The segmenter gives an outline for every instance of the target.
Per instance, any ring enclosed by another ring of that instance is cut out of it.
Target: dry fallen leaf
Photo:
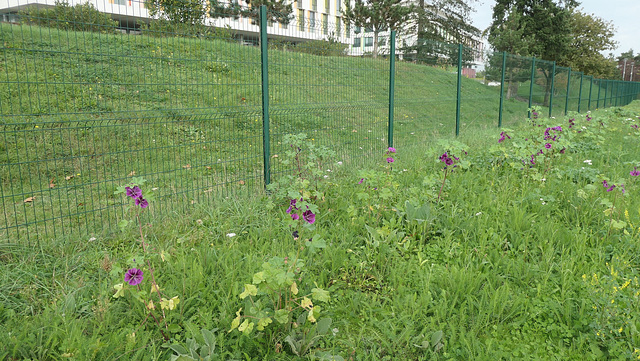
[[[197,203],[194,199],[193,201],[192,199],[191,204],[196,204]]]
[[[190,169],[191,167],[191,165],[189,164],[185,165],[182,167],[185,169]]]
[[[33,197],[29,197],[24,200],[24,203],[29,203],[34,201],[36,197],[37,196],[31,196]]]
[[[69,180],[75,177],[73,176],[75,175],[70,175],[66,177],[65,176],[65,180]]]
[[[242,181],[237,182],[241,185],[244,185],[245,183],[245,182],[241,180]]]
[[[55,186],[54,179],[51,179],[50,181],[49,188],[54,188]]]
[[[210,189],[204,190],[204,193],[209,193],[213,191],[213,188],[208,188]]]
[[[136,172],[134,171],[130,172],[128,175],[129,177],[137,175],[136,174]]]
[[[206,169],[210,170],[213,168],[210,166],[205,166]]]

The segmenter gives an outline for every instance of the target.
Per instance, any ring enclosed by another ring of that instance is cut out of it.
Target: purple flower
[[[362,184],[363,183],[365,179],[363,178],[361,178],[359,182],[358,183],[358,184]]]
[[[315,214],[310,210],[308,210],[303,213],[303,219],[310,224],[313,224],[315,221]]]
[[[291,199],[290,203],[290,207],[291,206],[295,207],[297,202],[297,199]]]
[[[453,160],[451,158],[447,158],[445,161],[446,166],[447,165],[451,165],[453,164]]]
[[[132,268],[127,271],[125,275],[125,282],[129,283],[129,285],[133,286],[137,285],[141,283],[143,279],[143,271],[139,269],[136,268]]]
[[[552,147],[553,146],[549,143],[546,143],[545,146],[546,149],[551,149]]]
[[[142,190],[137,186],[132,187],[134,188],[129,187],[125,187],[126,191],[126,195],[132,198],[137,198],[142,196]]]
[[[634,170],[630,172],[630,175],[633,176],[638,176],[640,175],[640,171],[637,170],[637,167],[634,167]]]
[[[389,147],[388,150],[388,152],[392,153],[396,153],[396,149],[393,147]]]
[[[388,163],[393,163],[394,161],[395,160],[391,157],[389,157],[386,159]]]
[[[298,230],[294,230],[296,231],[293,231],[292,235],[294,239],[297,239],[299,237],[299,233]]]
[[[562,148],[564,149],[560,150],[560,153],[563,154],[565,153],[566,148]]]
[[[299,219],[299,215],[297,213],[293,213],[292,215],[291,213],[291,216],[293,220],[297,220]]]
[[[612,185],[605,191],[610,192],[616,187],[616,185]]]
[[[286,211],[287,214],[290,214],[292,212],[292,208],[290,205]]]
[[[622,192],[623,195],[624,193],[625,195],[626,191],[624,187],[624,184],[620,184],[619,187],[621,188]]]
[[[141,196],[135,199],[135,204],[140,206],[142,208],[147,208],[148,206],[148,201]]]
[[[604,185],[602,186],[606,188],[609,187],[609,185],[607,181],[605,180],[603,180],[602,184]]]

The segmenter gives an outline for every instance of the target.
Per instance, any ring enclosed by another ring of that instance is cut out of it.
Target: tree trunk
[[[374,36],[373,53],[373,57],[374,59],[377,58],[378,48],[378,30],[375,30],[374,32]]]

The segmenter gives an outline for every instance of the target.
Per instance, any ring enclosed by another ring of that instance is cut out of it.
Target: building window
[[[341,18],[339,17],[335,17],[336,31],[336,37],[341,37],[341,30],[342,32],[341,25]]]
[[[328,16],[327,14],[323,14],[323,25],[322,23],[323,31],[324,35],[328,35],[328,25],[329,27],[328,20]]]
[[[356,26],[354,30],[355,35],[356,34],[359,34],[361,32],[361,28],[360,26]]]
[[[337,14],[341,14],[341,0],[336,0],[336,12]]]
[[[325,13],[330,13],[330,0],[325,0]]]
[[[301,9],[299,10],[298,11],[298,19],[299,31],[304,31],[305,29],[305,11]]]
[[[381,46],[385,46],[387,41],[387,39],[388,38],[380,36],[382,37],[379,37],[378,41],[378,45]]]
[[[310,30],[315,27],[315,12],[310,11],[309,24],[310,22]]]
[[[353,43],[353,47],[360,48],[361,44],[361,38],[357,38],[357,37],[352,40],[354,40]]]
[[[318,3],[317,5],[317,0],[311,0],[312,2],[312,9],[313,11],[317,11]]]
[[[364,40],[364,46],[367,47],[373,46],[373,37],[365,37]]]
[[[351,29],[351,25],[348,21],[346,24],[346,31],[345,31],[347,39],[348,38],[350,38]]]
[[[370,27],[366,27],[364,31],[368,33],[373,32],[373,29]]]

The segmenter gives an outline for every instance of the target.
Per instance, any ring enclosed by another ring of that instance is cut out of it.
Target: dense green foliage
[[[83,31],[89,31],[107,33],[114,33],[116,30],[117,22],[111,19],[110,15],[103,13],[96,9],[92,3],[88,2],[84,4],[80,3],[70,7],[67,1],[56,1],[55,7],[49,8],[40,8],[36,6],[28,7],[20,12],[20,18],[22,23],[49,27],[66,30]]]
[[[122,282],[123,270],[140,263],[139,229],[123,227],[123,232],[104,239],[50,239],[35,250],[14,244],[2,244],[0,330],[0,358],[11,359],[146,360],[166,360],[177,353],[189,358],[195,351],[211,360],[297,360],[296,352],[310,359],[403,360],[535,359],[540,360],[630,359],[638,356],[640,313],[638,306],[640,260],[637,253],[640,219],[639,184],[634,172],[640,164],[638,143],[640,102],[625,108],[616,108],[559,119],[540,119],[508,129],[480,132],[464,137],[387,151],[378,161],[353,167],[336,157],[317,184],[302,181],[299,192],[317,208],[314,227],[292,237],[290,199],[274,196],[222,198],[215,208],[194,206],[190,213],[177,212],[160,218],[153,211],[156,199],[142,215],[144,237],[153,251],[143,258],[152,260],[158,286],[169,295],[180,294],[180,302],[168,313],[170,342],[165,343],[155,323],[145,320],[145,306],[127,292],[114,299],[114,286]],[[332,319],[307,333],[293,327],[288,334],[230,331],[239,308],[250,311],[249,297],[268,300],[268,295],[246,285],[261,283],[266,271],[278,266],[287,273],[287,259],[305,258],[304,271],[300,276],[305,287],[323,289],[329,294],[316,292],[316,297],[326,301],[319,314]],[[456,159],[444,183],[443,152]],[[541,148],[545,151],[529,169],[529,155]],[[292,160],[311,156],[303,150],[291,149]],[[298,247],[309,238],[324,240],[315,247]],[[545,139],[545,129],[555,137],[553,141]]]

